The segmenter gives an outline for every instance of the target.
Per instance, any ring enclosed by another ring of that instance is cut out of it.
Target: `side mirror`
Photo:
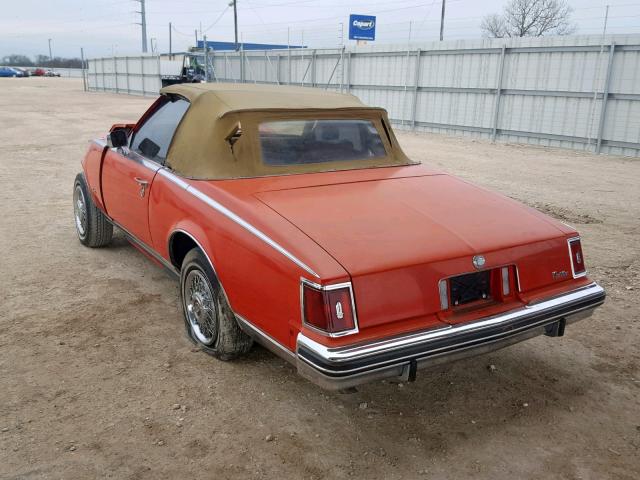
[[[114,128],[107,136],[106,140],[108,148],[118,148],[123,147],[128,145],[128,139],[127,130],[123,128]]]

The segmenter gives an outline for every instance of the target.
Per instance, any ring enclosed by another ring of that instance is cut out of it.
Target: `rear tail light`
[[[358,329],[351,283],[345,283],[325,286],[321,286],[303,279],[301,285],[301,302],[303,323],[330,336],[339,336],[357,333]]]
[[[574,278],[580,277],[586,275],[586,267],[584,261],[581,245],[581,241],[580,237],[576,237],[568,240],[569,250],[571,260],[572,272]]]

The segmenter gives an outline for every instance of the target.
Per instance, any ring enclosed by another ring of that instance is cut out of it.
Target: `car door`
[[[163,166],[176,129],[189,105],[185,99],[178,97],[165,97],[155,104],[151,113],[144,116],[140,125],[136,125],[131,137],[128,147],[109,149],[105,155],[102,170],[102,189],[104,205],[107,213],[112,219],[129,233],[147,245],[152,245],[149,229],[148,208],[149,193],[153,186],[153,181],[158,170]]]

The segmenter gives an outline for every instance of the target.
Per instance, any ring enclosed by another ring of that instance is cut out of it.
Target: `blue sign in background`
[[[349,40],[368,40],[372,41],[375,40],[376,16],[351,14],[349,20]]]

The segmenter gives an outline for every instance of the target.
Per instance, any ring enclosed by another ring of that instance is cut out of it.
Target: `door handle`
[[[138,177],[134,177],[135,182],[140,186],[140,190],[139,193],[140,197],[144,197],[146,192],[146,189],[149,183],[148,181]]]

